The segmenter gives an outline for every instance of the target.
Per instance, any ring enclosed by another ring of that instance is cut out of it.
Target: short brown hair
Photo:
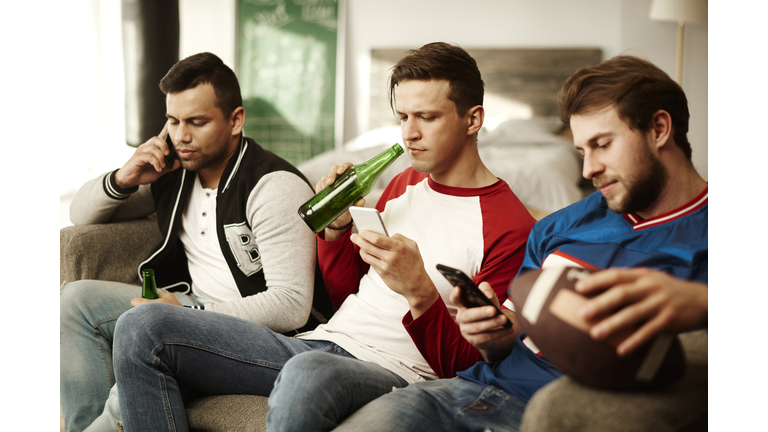
[[[562,121],[568,123],[571,116],[585,111],[610,105],[615,105],[621,118],[628,123],[630,127],[643,132],[650,131],[652,115],[660,109],[669,113],[672,120],[674,141],[683,152],[689,162],[691,161],[691,147],[687,137],[690,116],[687,104],[687,99],[680,85],[673,80],[663,71],[648,61],[633,56],[621,55],[605,61],[596,66],[583,68],[577,71],[566,80],[558,94],[558,102]]]
[[[175,93],[190,89],[206,83],[211,84],[215,92],[217,105],[222,111],[225,118],[229,117],[236,108],[242,106],[242,98],[238,80],[234,72],[217,56],[209,52],[205,52],[190,56],[176,63],[160,81],[159,86],[163,94]]]
[[[470,108],[483,104],[484,84],[475,60],[461,47],[441,42],[427,44],[416,50],[412,50],[392,68],[389,85],[389,94],[390,106],[394,112],[395,101],[395,88],[401,82],[407,80],[446,80],[450,83],[449,99],[455,103],[459,116],[463,117]]]

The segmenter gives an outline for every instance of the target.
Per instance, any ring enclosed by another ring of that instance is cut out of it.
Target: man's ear
[[[653,114],[651,121],[651,129],[653,133],[653,138],[657,149],[663,147],[666,143],[672,139],[673,135],[671,115],[666,110],[659,110]]]
[[[467,114],[468,116],[468,126],[467,135],[473,135],[478,133],[482,126],[484,121],[484,106],[478,105],[469,109]]]
[[[239,107],[234,110],[230,116],[231,136],[239,135],[241,133],[244,125],[245,111],[243,107]]]

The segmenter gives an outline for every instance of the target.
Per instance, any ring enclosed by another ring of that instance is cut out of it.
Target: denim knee
[[[126,361],[130,363],[137,360],[144,355],[151,355],[153,348],[163,337],[162,331],[166,327],[162,324],[165,319],[164,308],[173,306],[155,303],[147,303],[131,309],[120,316],[115,327],[114,348],[114,365],[116,372]]]
[[[93,280],[81,280],[65,284],[62,288],[60,295],[60,315],[62,323],[69,321],[81,322],[86,321],[90,326],[95,328],[106,322],[114,321],[124,312],[131,308],[130,300],[134,294],[124,289],[130,285],[112,282]]]
[[[298,354],[287,361],[277,379],[276,385],[282,381],[288,381],[294,383],[303,388],[313,387],[316,388],[324,388],[327,383],[338,383],[340,377],[347,372],[339,360],[343,358],[338,355],[320,351],[310,351]]]
[[[60,295],[60,316],[62,321],[68,318],[79,317],[83,317],[83,312],[82,308],[86,305],[91,297],[90,292],[94,286],[88,281],[76,281],[74,282],[66,283],[62,288]]]
[[[157,303],[145,303],[129,310],[122,314],[117,321],[115,332],[117,338],[119,334],[121,339],[125,340],[127,339],[135,341],[141,339],[146,335],[160,335],[157,333],[167,327],[164,324],[168,317],[167,311],[166,307],[176,307],[165,304]],[[148,327],[152,329],[152,332],[147,332]]]
[[[273,389],[269,397],[269,405],[270,409],[267,419],[268,430],[279,432],[300,431],[311,429],[324,430],[320,425],[328,421],[328,417],[334,417],[338,416],[336,404],[343,404],[342,399],[336,400],[338,395],[335,390],[339,385],[339,376],[343,371],[339,361],[340,356],[321,351],[308,351],[296,355],[287,361],[276,379]],[[301,406],[301,412],[296,411],[297,406]]]

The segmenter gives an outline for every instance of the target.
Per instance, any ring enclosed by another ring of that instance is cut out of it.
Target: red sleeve
[[[459,327],[451,316],[441,297],[423,314],[414,321],[409,311],[404,317],[402,323],[417,347],[432,369],[441,378],[453,378],[456,373],[467,369],[483,359],[479,351],[462,337]]]
[[[500,193],[481,198],[480,204],[483,218],[484,252],[483,264],[479,272],[474,276],[473,281],[478,285],[484,281],[489,283],[493,288],[501,305],[508,299],[508,287],[518,272],[524,260],[528,236],[536,221],[510,189],[504,188]]]
[[[350,237],[353,230],[349,229],[343,237],[335,241],[325,241],[323,231],[317,235],[318,247],[318,264],[334,307],[338,309],[348,295],[358,292],[360,279],[368,271],[369,265],[362,261],[359,254],[359,248],[351,242]]]
[[[507,298],[507,291],[510,283],[517,273],[524,259],[526,242],[535,220],[519,200],[505,184],[500,193],[481,198],[481,209],[483,216],[484,255],[482,268],[472,280],[477,284],[484,281],[490,283],[502,304]],[[442,378],[451,378],[458,372],[467,369],[483,359],[479,351],[462,337],[458,324],[451,316],[443,300],[440,298],[423,314],[414,321],[409,311],[403,319],[403,325],[423,356],[436,374]]]
[[[423,314],[414,321],[409,311],[403,318],[402,323],[422,355],[436,374],[442,378],[452,378],[458,372],[468,369],[478,362],[484,360],[478,349],[464,339],[457,324],[451,315],[441,297]],[[499,289],[494,285],[494,290],[501,299],[500,290],[505,300],[508,282]]]

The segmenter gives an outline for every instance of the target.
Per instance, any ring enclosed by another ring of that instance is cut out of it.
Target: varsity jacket
[[[228,162],[217,188],[216,207],[217,239],[243,300],[206,304],[204,308],[265,324],[274,330],[284,332],[300,327],[313,328],[332,314],[333,310],[320,273],[316,271],[316,247],[314,235],[297,214],[298,207],[313,195],[313,189],[302,173],[285,160],[264,149],[251,139],[241,136],[238,149]],[[118,187],[114,178],[116,171],[105,174],[83,186],[73,201],[71,218],[74,224],[98,223],[145,216],[155,211],[163,240],[160,248],[138,266],[139,278],[143,268],[154,268],[158,287],[173,291],[189,292],[191,281],[184,247],[179,237],[183,214],[195,183],[196,173],[180,168],[161,177],[151,184],[125,190]],[[303,317],[313,313],[308,323]]]

